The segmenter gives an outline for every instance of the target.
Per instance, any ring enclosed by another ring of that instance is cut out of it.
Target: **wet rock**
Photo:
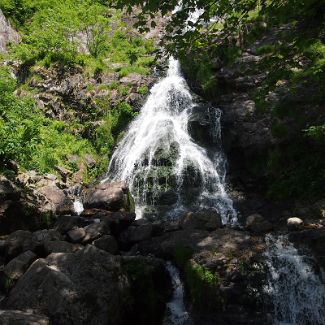
[[[266,220],[259,214],[254,214],[249,216],[248,216],[246,220],[246,229],[256,234],[262,234],[270,231],[273,227],[271,223]]]
[[[13,280],[18,280],[37,257],[32,251],[27,251],[12,259],[4,268],[4,272],[7,277]]]
[[[169,191],[161,193],[158,199],[158,203],[162,205],[172,205],[176,203],[177,203],[178,199],[178,195],[175,191],[171,190],[169,190]]]
[[[115,254],[117,254],[118,250],[118,245],[116,240],[113,236],[109,235],[105,235],[100,238],[96,240],[95,240],[93,244],[98,248],[103,250],[114,255]]]
[[[0,324],[5,325],[50,325],[48,317],[30,312],[26,312],[17,310],[0,310]]]
[[[222,220],[220,214],[214,210],[201,210],[203,211],[195,212],[189,212],[186,216],[182,218],[181,223],[181,227],[184,229],[198,229],[211,231],[220,228],[222,225]]]
[[[113,211],[117,211],[124,208],[127,212],[130,208],[130,196],[128,188],[125,182],[114,182],[116,183],[104,184],[99,184],[93,188],[85,189],[84,194],[83,204],[86,209],[93,208],[108,210]]]
[[[68,231],[67,235],[70,241],[74,243],[78,243],[82,242],[86,235],[86,232],[84,228],[75,228],[69,231]]]
[[[302,219],[296,217],[292,217],[292,218],[287,219],[287,226],[288,230],[297,230],[301,229],[304,223]]]
[[[32,309],[49,317],[52,324],[118,324],[122,323],[126,315],[126,311],[131,307],[130,294],[130,287],[127,276],[121,266],[119,258],[90,245],[73,254],[63,253],[51,254],[45,259],[37,259],[20,279],[10,293],[5,307],[12,309]]]

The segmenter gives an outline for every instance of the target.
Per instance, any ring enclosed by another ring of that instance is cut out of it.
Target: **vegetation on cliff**
[[[112,8],[102,1],[84,1],[24,0],[18,1],[7,0],[1,1],[0,8],[13,26],[20,32],[22,39],[21,43],[9,45],[9,53],[1,53],[0,89],[2,96],[0,106],[0,144],[1,170],[5,171],[10,160],[15,160],[22,169],[34,169],[42,173],[55,171],[56,166],[64,167],[73,172],[82,169],[82,180],[88,182],[104,173],[108,163],[108,158],[117,141],[120,134],[135,114],[127,98],[139,97],[149,91],[145,81],[153,63],[154,44],[152,40],[147,40],[134,29],[127,16],[121,11]],[[90,157],[97,162],[89,167],[85,161]],[[133,76],[123,82],[119,80]],[[11,72],[15,72],[15,78]]]

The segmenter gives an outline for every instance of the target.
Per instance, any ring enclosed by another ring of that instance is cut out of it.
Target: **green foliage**
[[[192,260],[186,264],[185,275],[186,283],[188,287],[190,295],[194,308],[202,310],[217,310],[221,308],[223,301],[220,295],[218,286],[219,280],[217,276]]]
[[[36,106],[34,101],[28,97],[22,99],[15,97],[12,92],[16,84],[5,69],[0,69],[0,92],[3,94],[0,100],[0,155],[2,164],[1,168],[4,168],[4,164],[10,159],[16,160],[24,169],[35,169],[42,173],[53,171],[55,167],[59,165],[68,167],[67,160],[70,155],[77,155],[81,157],[87,154],[96,154],[89,141],[80,138],[67,132],[67,123],[55,121],[46,118]]]

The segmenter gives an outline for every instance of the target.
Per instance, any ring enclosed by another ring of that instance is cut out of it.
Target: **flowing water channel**
[[[124,137],[113,154],[109,168],[108,177],[105,181],[126,180],[136,201],[136,210],[138,217],[147,216],[155,217],[160,216],[177,217],[185,211],[206,208],[216,209],[221,215],[224,223],[236,223],[236,213],[225,189],[225,160],[221,150],[220,123],[220,110],[212,108],[209,109],[211,138],[215,140],[214,147],[207,150],[195,142],[189,133],[189,122],[198,104],[191,93],[181,73],[178,60],[170,58],[167,76],[154,85],[146,102],[138,116],[131,124]]]
[[[304,252],[298,251],[288,239],[287,236],[274,236],[268,235],[266,238],[267,247],[266,256],[266,261],[268,268],[268,283],[266,291],[270,298],[273,306],[273,317],[275,325],[320,325],[325,324],[325,288],[322,276],[322,272],[318,269],[316,261],[311,256],[308,251]]]

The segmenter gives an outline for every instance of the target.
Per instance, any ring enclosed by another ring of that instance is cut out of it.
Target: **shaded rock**
[[[85,226],[85,222],[80,218],[75,216],[64,215],[59,217],[54,226],[54,229],[58,231],[59,233],[64,234],[75,227]]]
[[[128,275],[130,282],[132,296],[134,300],[134,305],[133,312],[128,315],[127,324],[146,324],[151,325],[160,324],[164,313],[166,303],[172,294],[172,287],[171,280],[168,273],[167,273],[164,261],[156,258],[139,256],[131,256],[129,257],[123,257],[121,260],[122,265]]]
[[[214,210],[201,210],[203,211],[195,212],[196,213],[190,212],[182,218],[181,223],[181,227],[184,229],[195,229],[208,230],[210,231],[218,229],[218,228],[222,227],[222,220],[220,214]]]
[[[5,256],[9,259],[19,255],[20,253],[24,252],[33,248],[32,241],[32,233],[28,231],[21,230],[17,230],[9,235],[6,239],[5,244]]]
[[[33,233],[32,235],[32,239],[33,249],[36,250],[40,248],[44,245],[45,242],[53,240],[62,240],[63,238],[61,234],[57,231],[53,229],[48,230],[46,229],[42,229],[44,230],[39,230]]]
[[[47,315],[50,319],[51,323],[63,325],[74,324],[118,324],[122,323],[130,307],[130,286],[126,275],[121,268],[120,259],[91,245],[73,254],[63,253],[51,254],[45,259],[36,260],[25,274],[20,278],[15,287],[11,290],[6,306],[13,309],[32,309],[39,313]]]
[[[256,234],[260,234],[265,233],[271,230],[272,230],[273,227],[271,223],[264,219],[261,215],[257,214],[252,214],[254,215],[250,215],[246,220],[246,229]]]
[[[67,232],[67,234],[70,241],[74,243],[79,243],[85,238],[86,234],[86,232],[84,228],[75,228],[71,230]]]
[[[44,250],[46,255],[48,255],[52,253],[72,253],[77,251],[83,248],[83,246],[82,245],[74,244],[64,241],[58,240],[54,240],[52,241],[48,241],[44,243]]]
[[[5,325],[50,325],[48,317],[41,315],[36,314],[29,312],[25,312],[17,310],[0,310],[0,324]]]
[[[21,190],[17,188],[17,186],[6,178],[7,177],[1,176],[0,177],[0,199],[3,200],[18,200],[21,194]]]
[[[84,197],[83,202],[85,209],[91,208],[95,208],[114,211],[117,211],[121,209],[130,210],[130,196],[128,188],[125,182],[116,182],[108,184],[100,184],[92,188],[84,190]]]
[[[139,226],[131,226],[121,233],[120,238],[121,242],[124,243],[134,243],[142,241],[150,238],[151,237],[153,228],[151,223],[147,223]]]
[[[31,264],[36,258],[38,256],[31,251],[26,251],[10,261],[4,268],[4,272],[7,277],[13,280],[16,280],[20,278]]]
[[[116,240],[113,236],[109,235],[105,235],[100,238],[96,240],[95,240],[93,244],[98,248],[103,250],[114,255],[115,254],[117,254],[118,250],[118,245]]]
[[[287,219],[287,226],[288,230],[297,230],[301,229],[304,223],[302,219],[296,217],[292,217],[292,218]]]
[[[82,241],[83,243],[87,243],[99,238],[100,237],[105,234],[109,234],[109,229],[106,223],[104,222],[100,222],[102,223],[94,223],[89,225],[84,228],[85,232],[85,236]]]

